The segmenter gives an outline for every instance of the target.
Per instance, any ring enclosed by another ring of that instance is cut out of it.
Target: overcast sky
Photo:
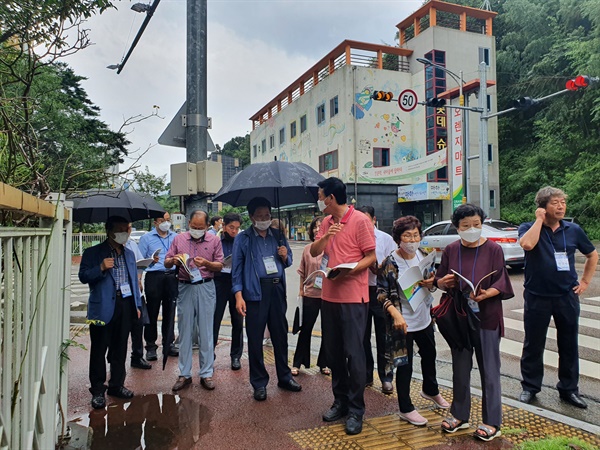
[[[208,0],[208,116],[212,117],[213,128],[209,132],[216,144],[222,145],[232,137],[245,135],[251,131],[250,117],[282,90],[345,39],[393,45],[397,24],[421,6],[423,0],[367,1],[339,0],[236,0]],[[131,151],[152,147],[140,162],[156,175],[169,174],[171,164],[185,161],[185,148],[159,146],[156,141],[185,100],[186,0],[162,0],[141,39],[120,75],[105,66],[120,63],[146,15],[129,10],[136,1],[123,0],[115,2],[119,8],[91,18],[87,23],[94,45],[66,59],[78,74],[89,78],[83,84],[92,101],[101,108],[102,119],[117,130],[127,117],[151,114],[154,105],[158,105],[161,118],[153,117],[130,128]],[[139,0],[151,4],[152,0]]]

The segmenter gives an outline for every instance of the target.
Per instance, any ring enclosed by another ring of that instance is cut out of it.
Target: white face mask
[[[477,228],[473,227],[469,229],[464,231],[457,230],[459,235],[462,240],[468,243],[473,243],[478,241],[480,237],[482,232],[482,228]]]
[[[322,212],[326,209],[327,206],[323,200],[318,200],[317,203],[318,207],[321,213]]]
[[[271,225],[271,221],[269,220],[267,221],[256,221],[254,225],[257,230],[263,231],[267,230]]]
[[[158,227],[161,231],[165,232],[169,230],[171,226],[171,223],[167,221],[160,223]]]
[[[114,234],[114,236],[113,240],[117,243],[124,246],[129,238],[129,233],[127,232],[117,232],[112,234]]]
[[[190,229],[189,232],[192,238],[195,239],[201,239],[205,234],[205,230]]]
[[[418,249],[420,245],[420,242],[407,242],[401,241],[400,246],[401,249],[408,254],[415,254]]]

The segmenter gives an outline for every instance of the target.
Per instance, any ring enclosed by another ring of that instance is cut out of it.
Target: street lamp
[[[463,134],[461,146],[462,153],[463,183],[463,189],[464,195],[469,203],[469,197],[470,191],[468,187],[468,183],[470,179],[469,159],[468,155],[469,151],[469,139],[468,114],[464,114],[464,109],[461,113],[462,131]],[[430,66],[441,70],[450,76],[457,84],[459,88],[459,106],[465,106],[465,100],[463,92],[464,81],[463,76],[463,71],[461,70],[458,75],[443,66],[437,64],[426,58],[416,58],[416,61],[425,65],[426,66]]]
[[[131,6],[131,10],[132,10],[139,13],[147,12],[151,9],[151,5],[142,3],[136,3]]]

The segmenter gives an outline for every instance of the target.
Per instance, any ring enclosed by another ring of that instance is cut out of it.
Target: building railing
[[[316,86],[320,82],[334,73],[340,68],[348,65],[409,72],[410,68],[408,59],[413,52],[409,49],[347,40],[341,43],[260,110],[250,118],[253,124],[253,129],[268,120]],[[398,59],[392,64],[386,64],[390,59],[390,55],[393,60]]]
[[[55,448],[60,428],[65,423],[61,407],[67,405],[67,370],[61,368],[64,346],[69,336],[69,322],[71,251],[71,223],[65,220],[65,208],[56,208],[56,217],[43,219],[41,228],[0,228],[0,449],[42,449]]]

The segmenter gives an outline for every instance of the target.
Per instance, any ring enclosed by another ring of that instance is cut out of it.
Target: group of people
[[[350,435],[361,433],[365,409],[364,388],[373,384],[375,360],[383,394],[392,394],[394,375],[401,419],[417,426],[428,422],[414,407],[410,394],[415,342],[419,349],[423,379],[421,396],[452,414],[442,421],[442,430],[449,433],[469,427],[471,401],[470,376],[475,354],[482,382],[483,421],[473,435],[486,442],[500,435],[502,416],[500,373],[500,340],[504,333],[502,301],[514,297],[501,246],[481,235],[486,213],[474,204],[463,204],[454,211],[451,220],[461,238],[444,249],[438,269],[418,283],[425,293],[421,302],[412,303],[397,281],[427,256],[420,247],[423,228],[415,216],[404,216],[394,221],[391,236],[377,229],[374,207],[346,205],[346,185],[333,176],[318,183],[318,208],[325,215],[314,219],[307,230],[311,241],[303,251],[299,268],[303,320],[291,369],[288,363],[288,331],[285,269],[292,265],[292,250],[279,226],[271,227],[271,204],[263,197],[252,198],[247,207],[252,226],[240,233],[242,218],[234,212],[212,221],[204,210],[191,212],[188,232],[174,235],[167,216],[155,220],[155,229],[142,237],[139,248],[144,258],[163,248],[144,280],[149,323],[145,326],[146,360],[141,352],[141,338],[132,339],[132,367],[147,368],[157,357],[157,315],[162,305],[164,315],[178,312],[179,350],[179,376],[172,390],[179,391],[192,383],[192,340],[197,335],[200,364],[200,385],[213,390],[214,349],[226,306],[232,318],[231,370],[240,370],[243,347],[243,323],[245,317],[250,381],[255,401],[266,401],[269,376],[263,360],[263,336],[267,326],[273,345],[278,388],[294,392],[302,391],[296,379],[302,365],[310,367],[310,339],[319,311],[321,316],[322,339],[317,364],[323,374],[331,374],[334,403],[322,416],[326,423],[345,418],[345,431]],[[525,251],[525,338],[521,367],[523,377],[521,401],[529,403],[541,389],[545,339],[550,317],[554,317],[559,345],[559,397],[576,407],[587,407],[578,390],[578,298],[590,284],[598,259],[597,252],[579,225],[564,221],[567,194],[557,188],[545,187],[536,194],[536,221],[519,226],[520,242]],[[90,285],[88,316],[91,337],[90,378],[93,408],[105,407],[105,392],[116,397],[131,398],[134,393],[124,387],[128,335],[141,316],[142,303],[133,252],[126,246],[130,225],[123,219],[112,217],[106,222],[107,240],[83,253],[79,280]],[[476,327],[467,344],[451,345],[453,374],[453,400],[451,405],[440,395],[436,374],[435,318],[431,318],[434,290],[444,291],[439,304],[467,307]],[[576,249],[587,256],[583,274],[578,282],[574,257]],[[168,327],[163,320],[163,347],[175,353]],[[464,279],[480,284],[476,292],[469,292]],[[372,322],[376,339],[376,359],[371,352]],[[112,374],[106,389],[106,351]],[[337,265],[351,263],[352,268],[333,270]]]

